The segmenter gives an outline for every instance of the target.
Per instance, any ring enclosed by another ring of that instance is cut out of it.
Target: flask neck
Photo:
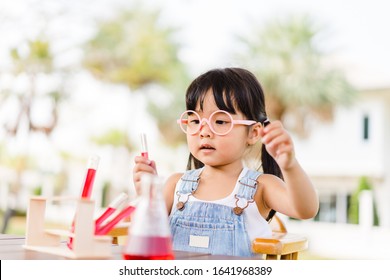
[[[162,183],[160,178],[153,176],[144,176],[142,179],[142,183],[141,194],[142,198],[151,201],[159,198],[162,194]]]

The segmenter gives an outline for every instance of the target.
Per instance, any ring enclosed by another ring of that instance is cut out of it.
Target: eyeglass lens
[[[219,111],[212,114],[208,120],[208,123],[207,123],[212,131],[217,134],[226,134],[231,130],[233,125],[231,116],[226,112]],[[193,112],[186,112],[182,117],[182,126],[185,131],[190,134],[196,134],[200,129],[201,125],[201,120],[199,116]]]

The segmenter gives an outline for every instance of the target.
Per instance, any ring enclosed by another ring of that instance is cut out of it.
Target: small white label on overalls
[[[208,248],[209,246],[209,237],[207,236],[200,236],[190,235],[189,246],[193,247]]]

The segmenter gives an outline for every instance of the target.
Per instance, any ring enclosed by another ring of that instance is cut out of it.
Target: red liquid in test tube
[[[93,185],[95,179],[96,171],[97,170],[100,158],[97,155],[90,157],[88,163],[87,168],[87,172],[85,178],[81,195],[82,198],[90,198],[92,193]]]
[[[95,234],[98,235],[104,235],[106,234],[113,228],[122,220],[127,217],[131,215],[132,212],[136,209],[134,206],[130,205],[124,209],[116,216],[110,221],[106,224],[95,231]]]
[[[96,169],[90,168],[87,171],[87,172],[83,189],[81,196],[83,198],[90,198],[92,191],[92,187],[94,182],[96,171]]]
[[[128,198],[128,195],[126,193],[122,193],[112,201],[104,212],[95,222],[95,234],[103,222],[116,211],[119,206]]]
[[[92,193],[93,185],[100,158],[96,155],[94,155],[89,158],[87,166],[87,170],[81,194],[81,198],[89,199]],[[72,250],[73,238],[70,237],[67,243],[68,247]],[[74,219],[71,226],[71,232],[74,232]]]
[[[142,145],[141,156],[147,159],[148,159],[148,151],[146,135],[147,134],[143,133],[141,135],[141,143]]]

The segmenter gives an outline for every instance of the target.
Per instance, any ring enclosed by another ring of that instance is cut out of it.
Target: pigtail
[[[197,159],[190,153],[189,156],[187,164],[187,170],[198,169],[204,166],[204,164],[200,161]]]
[[[268,152],[266,149],[265,145],[262,145],[262,152],[261,154],[262,166],[264,174],[272,174],[284,180],[283,175],[279,166],[274,159]],[[267,222],[270,222],[276,212],[274,209],[271,209],[266,219]]]
[[[266,149],[265,145],[262,145],[261,159],[262,163],[262,168],[264,173],[267,174],[272,174],[278,177],[283,180],[284,180],[283,175],[279,166],[274,159],[268,152]]]

